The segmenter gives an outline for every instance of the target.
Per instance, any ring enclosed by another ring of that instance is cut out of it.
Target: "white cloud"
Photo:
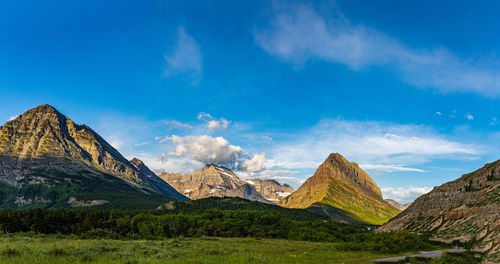
[[[455,159],[471,158],[479,154],[481,147],[474,145],[453,141],[425,126],[392,124],[381,122],[369,122],[346,121],[338,119],[325,119],[310,129],[291,135],[283,135],[279,137],[285,141],[276,142],[268,152],[269,158],[266,167],[270,168],[277,167],[293,169],[302,168],[316,168],[331,152],[339,152],[349,160],[364,164],[365,168],[383,171],[422,171],[414,165],[423,164],[431,160],[440,158]]]
[[[185,74],[190,75],[193,80],[192,84],[197,85],[200,81],[202,70],[202,56],[200,48],[194,39],[184,31],[186,30],[182,27],[178,27],[177,38],[177,42],[174,51],[170,54],[164,56],[167,63],[165,72],[165,76],[170,76],[180,74]]]
[[[151,144],[153,142],[149,141],[145,141],[147,142],[142,142],[134,144],[133,143],[133,147],[139,147]]]
[[[285,61],[300,65],[308,61],[317,59],[346,65],[353,70],[359,70],[366,67],[377,66],[399,73],[404,81],[417,87],[430,88],[436,88],[443,92],[474,92],[488,96],[500,96],[500,70],[497,62],[482,61],[460,58],[444,48],[422,48],[418,49],[407,47],[398,40],[374,29],[361,25],[352,24],[337,9],[323,16],[311,7],[304,5],[279,5],[275,6],[273,15],[267,28],[258,28],[254,30],[254,36],[257,43],[263,50]]]
[[[164,121],[165,124],[169,126],[170,129],[181,128],[187,129],[191,129],[193,128],[192,125],[185,123],[184,123],[174,120],[170,121]]]
[[[213,117],[209,114],[204,112],[200,112],[197,116],[197,119],[200,120],[213,119]]]
[[[223,130],[227,129],[230,123],[231,122],[223,118],[221,118],[220,121],[216,120],[211,120],[207,122],[207,128],[213,130]]]
[[[228,120],[224,118],[220,118],[219,120],[216,120],[213,116],[209,114],[204,112],[200,112],[197,116],[197,119],[206,122],[206,127],[210,130],[224,130],[228,128],[231,122],[231,121]]]
[[[261,171],[265,168],[266,158],[266,153],[262,153],[260,154],[256,154],[250,159],[241,161],[238,165],[238,170],[243,171]]]
[[[469,113],[468,112],[465,116],[465,118],[469,120],[473,120],[474,118],[474,116]]]
[[[227,129],[230,123],[231,122],[223,118],[222,117],[220,121],[221,123],[221,128],[223,129]]]
[[[232,169],[242,172],[250,172],[261,171],[265,169],[266,159],[266,153],[256,154],[252,157],[239,146],[231,145],[224,137],[213,137],[208,135],[196,136],[182,136],[172,135],[161,140],[160,143],[171,142],[171,151],[168,152],[169,159],[168,160],[173,162],[178,159],[196,161],[197,165],[202,164],[213,163],[226,166]],[[162,158],[167,160],[165,156]]]
[[[144,162],[146,166],[147,166],[156,173],[159,174],[167,172],[168,173],[191,173],[201,168],[206,165],[202,162],[198,161],[188,158],[181,158],[169,159],[167,155],[163,153],[160,153],[156,156],[152,155],[148,153],[138,153],[136,157]]]
[[[407,167],[399,165],[393,165],[373,164],[361,164],[359,165],[362,169],[367,170],[372,170],[386,172],[404,171],[409,172],[424,172],[424,170],[419,169],[415,168]]]
[[[434,188],[430,187],[417,187],[411,186],[408,188],[395,188],[389,187],[381,188],[382,193],[384,198],[387,199],[392,199],[398,202],[399,203],[406,203],[410,202],[414,200],[420,196],[431,191]]]
[[[15,116],[10,116],[8,120],[9,121],[11,121],[17,118],[18,116],[19,115]]]
[[[207,127],[210,129],[219,129],[220,127],[220,122],[215,120],[210,120],[209,122],[208,120]]]
[[[286,183],[290,185],[296,189],[305,181],[305,179],[299,178],[295,175],[299,172],[291,170],[266,170],[268,169],[256,172],[247,171],[249,172],[238,172],[238,176],[244,179],[256,179],[271,180],[275,180],[282,184]]]
[[[222,137],[212,137],[207,135],[197,136],[186,136],[182,137],[174,135],[161,140],[160,142],[172,141],[174,150],[168,153],[169,156],[178,157],[188,157],[204,163],[213,163],[225,165],[231,167],[235,167],[238,160],[248,156],[241,147],[232,145],[228,141]]]
[[[163,153],[159,153],[158,156],[158,161],[160,161],[161,163],[165,163],[169,160],[168,159],[167,155]]]

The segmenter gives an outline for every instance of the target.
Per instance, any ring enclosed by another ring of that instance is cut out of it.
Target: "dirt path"
[[[395,262],[406,259],[408,257],[418,257],[433,258],[437,258],[442,257],[444,253],[453,252],[463,252],[467,250],[460,248],[456,248],[458,249],[441,250],[435,251],[421,251],[420,254],[413,255],[407,256],[389,257],[391,258],[376,259],[373,261],[378,262]]]

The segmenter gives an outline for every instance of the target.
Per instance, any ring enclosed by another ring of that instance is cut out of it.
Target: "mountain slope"
[[[338,153],[331,154],[319,167],[312,177],[308,178],[300,188],[289,196],[284,198],[280,203],[283,206],[291,208],[307,208],[314,204],[324,204],[339,209],[365,223],[379,225],[384,223],[399,213],[399,210],[395,208],[383,200],[380,189],[367,173],[362,170],[356,163],[352,163],[348,161]]]
[[[231,170],[224,167],[213,164],[208,164],[208,165],[192,174],[170,174],[166,173],[159,175],[162,179],[173,187],[179,192],[191,199],[198,199],[210,197],[238,197],[261,202],[270,203],[255,188],[254,186],[238,178]]]
[[[158,192],[166,195],[169,197],[179,200],[188,200],[190,199],[181,194],[168,184],[160,178],[152,171],[140,160],[136,158],[134,158],[130,161],[134,167],[141,173],[141,177],[142,181],[146,182],[154,190]]]
[[[276,203],[280,201],[285,197],[289,195],[294,192],[293,188],[287,184],[282,185],[278,182],[274,180],[251,179],[245,181],[254,186],[257,191],[258,192],[269,201]]]
[[[0,198],[1,206],[5,208],[26,207],[41,207],[50,208],[54,207],[109,206],[115,205],[121,208],[127,208],[126,200],[136,205],[140,200],[146,204],[168,200],[163,194],[158,193],[150,183],[144,180],[144,176],[115,149],[94,131],[85,125],[78,125],[49,105],[42,105],[28,111],[0,127]]]
[[[500,260],[500,160],[495,162],[487,164],[482,168],[474,172],[467,174],[456,180],[434,188],[432,191],[417,198],[407,209],[378,229],[384,231],[390,231],[433,232],[433,236],[437,239],[450,242],[457,239],[464,241],[475,239],[480,240],[479,250],[487,251],[491,259]]]

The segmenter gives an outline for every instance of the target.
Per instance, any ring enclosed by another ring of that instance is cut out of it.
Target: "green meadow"
[[[180,238],[160,240],[124,240],[63,238],[55,236],[25,236],[18,234],[0,236],[0,263],[95,263],[251,263],[371,263],[371,259],[389,256],[365,252],[344,251],[335,249],[336,243],[328,243],[284,240],[278,239],[232,238]]]

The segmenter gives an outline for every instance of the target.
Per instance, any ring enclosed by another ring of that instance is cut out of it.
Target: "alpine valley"
[[[232,170],[218,164],[209,164],[192,174],[170,173],[157,174],[138,158],[128,160],[88,126],[77,124],[50,105],[45,104],[34,108],[12,119],[0,127],[0,209],[72,209],[59,211],[0,210],[0,228],[4,233],[32,231],[38,233],[58,234],[62,231],[50,223],[59,216],[72,223],[64,232],[94,237],[164,237],[181,236],[200,237],[209,236],[275,238],[342,243],[341,250],[359,250],[360,245],[378,254],[438,248],[448,243],[471,247],[476,253],[460,256],[476,262],[476,254],[484,254],[484,263],[498,263],[500,243],[500,161],[493,162],[456,180],[442,185],[423,195],[410,204],[400,204],[390,199],[384,200],[381,190],[372,178],[355,163],[349,161],[338,153],[331,153],[311,176],[296,191],[289,185],[266,179],[242,179]],[[40,222],[29,224],[34,214]],[[114,211],[114,209],[143,210],[139,211]],[[96,220],[90,224],[85,217]],[[98,213],[88,209],[102,209]],[[376,228],[375,232],[367,230]]]

